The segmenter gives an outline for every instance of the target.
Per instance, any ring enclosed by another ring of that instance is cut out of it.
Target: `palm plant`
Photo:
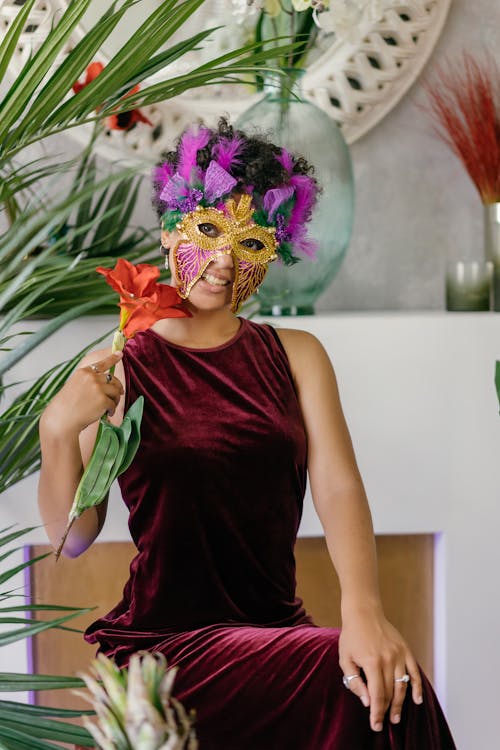
[[[128,668],[120,670],[111,660],[101,654],[93,663],[91,673],[82,675],[90,694],[78,692],[96,708],[97,724],[85,718],[84,723],[102,750],[197,750],[198,744],[193,726],[194,714],[188,714],[182,705],[171,695],[177,667],[168,668],[164,655],[160,653],[139,652],[131,656]]]
[[[92,141],[79,163],[27,158],[27,148],[47,137],[86,123],[99,123],[106,117],[168,99],[195,87],[230,81],[237,82],[265,64],[268,56],[287,53],[287,44],[269,53],[252,44],[226,53],[183,74],[142,88],[125,97],[133,88],[208,40],[209,29],[176,43],[171,40],[204,0],[165,0],[134,32],[93,82],[75,95],[67,95],[130,7],[141,0],[116,0],[61,62],[61,54],[92,0],[72,0],[53,25],[39,49],[34,51],[9,87],[4,82],[19,40],[37,0],[25,0],[0,43],[0,83],[6,92],[0,100],[0,238],[0,397],[8,391],[3,378],[19,361],[69,321],[106,305],[108,292],[105,283],[98,290],[89,274],[97,264],[106,265],[114,251],[135,260],[151,250],[152,240],[147,230],[126,231],[137,185],[136,169],[131,168],[98,178],[92,158]],[[39,459],[37,436],[37,417],[73,367],[80,354],[37,379],[0,416],[0,493],[36,469]],[[90,747],[95,743],[84,729],[62,722],[85,712],[43,708],[0,700],[0,748],[8,750],[57,750],[53,742],[71,742]],[[13,603],[14,591],[0,592],[0,619],[17,627],[0,635],[0,646],[50,627],[68,627],[64,624],[81,611],[69,609],[47,622],[17,616],[17,612],[57,611],[60,607]],[[84,686],[78,678],[0,673],[0,691],[37,690],[47,688]],[[71,166],[76,174],[71,191],[53,196],[42,185],[54,185]],[[48,318],[35,332],[27,331],[24,321],[36,315]],[[0,585],[31,564],[31,560],[0,574]],[[0,546],[7,544],[29,530],[0,532]],[[77,301],[73,300],[72,288],[78,289]]]
[[[180,42],[171,43],[171,39],[204,0],[164,0],[122,46],[98,77],[76,95],[67,94],[128,10],[137,0],[115,1],[61,62],[57,62],[92,0],[73,0],[55,23],[38,50],[32,54],[0,102],[0,216],[10,225],[0,237],[0,324],[0,346],[5,353],[0,362],[0,397],[5,390],[1,379],[16,363],[69,321],[88,313],[109,309],[109,291],[93,277],[95,265],[110,265],[109,254],[117,252],[133,260],[151,251],[155,244],[147,230],[125,233],[137,187],[135,167],[98,179],[91,155],[92,142],[85,152],[69,194],[50,199],[46,189],[43,199],[38,198],[44,180],[54,180],[71,165],[37,160],[21,164],[26,148],[42,139],[86,123],[98,123],[108,116],[173,97],[191,88],[224,81],[236,82],[266,60],[268,54],[251,44],[213,59],[183,74],[130,93],[137,85],[206,41],[212,30],[204,30]],[[38,465],[33,448],[33,427],[48,394],[41,392],[47,381],[41,380],[9,411],[0,417],[1,450],[9,450],[13,427],[20,427],[20,416],[31,445],[31,471]],[[0,79],[2,83],[36,0],[25,0],[0,44]],[[26,333],[21,342],[12,335],[13,326],[35,315],[51,318],[34,333]],[[11,462],[4,488],[27,473],[27,453],[17,473]],[[22,431],[13,440],[19,449]],[[73,290],[78,288],[78,301],[75,305]]]
[[[74,742],[86,747],[94,747],[94,742],[86,730],[67,721],[91,712],[76,711],[65,709],[39,707],[16,701],[0,700],[0,748],[7,750],[60,750],[60,746],[47,741]],[[50,628],[67,628],[67,622],[89,610],[63,606],[26,603],[23,592],[16,589],[9,589],[4,586],[29,567],[39,562],[46,554],[0,571],[0,621],[4,627],[0,635],[0,647],[35,635]],[[14,673],[0,673],[0,692],[12,692],[61,688],[80,688],[84,683],[78,678],[37,675],[22,675]],[[8,528],[0,531],[0,548],[8,548],[0,557],[2,563],[21,548],[13,545],[18,539],[31,532],[33,528],[14,530]],[[49,613],[49,620],[36,619],[40,613]],[[5,630],[8,625],[14,626]]]

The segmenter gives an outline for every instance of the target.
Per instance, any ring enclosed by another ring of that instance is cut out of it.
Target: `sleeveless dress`
[[[92,624],[84,637],[123,667],[133,652],[143,649],[163,652],[171,665],[179,665],[174,692],[187,709],[196,709],[199,750],[451,750],[455,747],[434,693],[424,677],[424,705],[414,706],[408,690],[400,724],[392,727],[387,720],[382,733],[371,732],[367,708],[343,685],[338,659],[338,630],[315,626],[295,594],[294,548],[306,485],[307,447],[304,425],[287,357],[274,329],[241,318],[239,331],[229,342],[211,349],[192,349],[172,344],[151,330],[138,334],[127,344],[123,359],[126,381],[126,408],[142,393],[145,397],[141,445],[133,463],[119,479],[124,500],[130,512],[129,528],[137,550],[121,601],[109,614]]]

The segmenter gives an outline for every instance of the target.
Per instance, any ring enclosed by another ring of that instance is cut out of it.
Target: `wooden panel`
[[[420,664],[431,680],[433,675],[433,557],[434,539],[432,535],[390,535],[376,537],[381,594],[386,616],[406,638]],[[303,599],[307,610],[318,625],[340,627],[340,589],[336,573],[331,563],[324,539],[319,537],[298,539],[296,549],[297,571],[297,591]]]
[[[417,658],[432,680],[433,625],[433,535],[377,536],[377,543],[382,597],[387,616],[408,640]],[[57,564],[52,556],[31,568],[31,586],[33,601],[47,603],[98,607],[75,621],[75,626],[83,629],[98,617],[110,610],[121,598],[123,586],[128,577],[128,566],[136,550],[131,542],[94,543],[84,555],[75,559],[61,558]],[[306,607],[318,625],[338,627],[340,623],[340,595],[337,577],[329,559],[324,538],[299,538],[296,547],[298,593],[304,600]],[[57,630],[50,630],[32,638],[32,657],[33,671],[39,673],[72,675],[87,669],[96,649],[84,641],[81,634]],[[83,706],[83,701],[65,691],[45,691],[37,696],[38,705]],[[45,544],[31,547],[30,555],[34,556],[50,550]]]
[[[56,562],[54,556],[49,557],[29,569],[32,602],[95,608],[90,612],[82,615],[69,623],[70,627],[77,628],[82,631],[95,620],[108,612],[122,597],[123,587],[129,576],[129,565],[136,552],[132,542],[97,542],[81,556],[75,559],[61,558]],[[31,639],[31,652],[33,673],[75,675],[80,671],[87,671],[90,661],[95,657],[96,647],[83,640],[82,633],[52,629],[42,633]],[[37,705],[90,708],[84,701],[65,690],[39,692],[35,697]],[[31,558],[49,551],[51,547],[47,545],[35,545],[30,548]]]

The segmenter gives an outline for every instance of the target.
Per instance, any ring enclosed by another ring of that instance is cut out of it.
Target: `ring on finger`
[[[108,372],[105,377],[106,378],[106,382],[109,383],[112,381],[112,377],[111,373]]]
[[[347,689],[351,689],[350,686],[351,681],[357,678],[360,678],[361,675],[358,673],[350,675],[344,675],[342,679],[343,684]]]
[[[91,363],[90,368],[96,374],[100,372],[98,365],[94,364],[92,364]]]
[[[408,683],[410,680],[410,675],[406,673],[401,677],[397,678],[394,679],[394,682],[399,683]]]

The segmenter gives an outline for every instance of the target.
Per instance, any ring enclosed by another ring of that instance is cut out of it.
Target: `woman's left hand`
[[[349,677],[360,674],[362,668],[365,679],[361,676],[349,680],[348,685],[350,690],[357,695],[365,706],[370,707],[370,725],[374,731],[382,731],[384,717],[390,705],[390,721],[395,724],[400,721],[402,705],[406,694],[407,687],[411,685],[413,701],[417,704],[422,704],[422,686],[419,668],[413,656],[401,635],[385,618],[380,611],[351,614],[344,618],[339,644],[340,666],[345,676]],[[410,678],[409,682],[399,679],[408,674]]]

